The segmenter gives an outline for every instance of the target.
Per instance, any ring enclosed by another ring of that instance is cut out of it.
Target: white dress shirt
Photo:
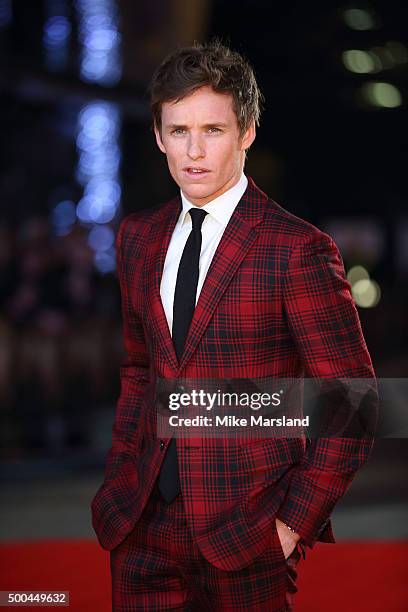
[[[238,182],[224,193],[202,207],[197,207],[190,203],[181,190],[182,210],[173,232],[166,255],[160,287],[160,294],[169,329],[172,335],[173,312],[174,296],[178,269],[184,247],[192,228],[191,218],[188,212],[190,208],[201,208],[207,212],[202,225],[202,243],[199,262],[199,275],[196,296],[196,305],[206,276],[212,260],[225,229],[237,205],[246,189],[248,181],[243,172]]]

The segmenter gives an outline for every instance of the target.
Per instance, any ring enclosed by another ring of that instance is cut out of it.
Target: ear
[[[245,150],[249,148],[255,139],[256,135],[255,121],[253,120],[248,128],[242,137],[241,142],[241,150]]]
[[[162,142],[161,135],[156,125],[154,127],[154,131],[157,145],[162,153],[166,153],[165,147],[164,146]]]

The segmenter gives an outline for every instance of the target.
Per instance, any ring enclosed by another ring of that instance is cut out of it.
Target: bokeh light
[[[76,141],[80,157],[77,170],[77,180],[84,186],[93,180],[93,190],[97,184],[108,179],[117,181],[121,155],[118,143],[120,128],[120,114],[116,104],[104,101],[94,101],[84,106],[79,115],[77,140]]]
[[[58,203],[51,212],[51,221],[53,228],[54,234],[58,236],[63,236],[69,234],[76,221],[76,210],[74,202],[69,200],[65,200]]]
[[[364,84],[361,89],[364,100],[373,106],[385,108],[396,108],[402,105],[402,97],[398,88],[390,83],[382,82],[370,82]]]
[[[116,261],[114,249],[110,249],[107,251],[97,251],[94,256],[94,264],[96,268],[101,274],[105,274],[114,272],[116,268]]]
[[[88,238],[88,243],[91,248],[95,251],[105,252],[109,250],[113,246],[114,242],[114,232],[110,227],[102,225],[96,225],[90,230]]]
[[[344,65],[349,71],[360,74],[369,73],[374,73],[380,71],[382,68],[382,64],[378,56],[373,53],[361,50],[352,49],[344,51],[342,55],[343,63]]]
[[[68,19],[64,16],[52,16],[45,22],[44,27],[43,42],[46,47],[57,47],[66,42],[70,35],[71,31],[71,25]]]
[[[360,265],[355,265],[357,266],[353,266],[348,272],[347,275],[347,279],[351,285],[353,285],[360,280],[362,280],[369,279],[369,275],[368,271],[364,267]]]
[[[76,176],[77,180],[84,188],[83,196],[79,201],[76,208],[76,216],[81,223],[89,227],[88,243],[95,252],[94,263],[97,269],[102,273],[112,272],[115,268],[115,253],[108,255],[114,243],[114,234],[112,228],[107,225],[115,220],[120,213],[121,188],[120,181],[120,170],[121,152],[119,144],[121,121],[121,117],[117,104],[101,100],[96,100],[85,105],[81,110],[78,117],[77,139],[78,161]]]
[[[359,8],[350,8],[345,10],[343,14],[343,18],[347,26],[352,29],[361,31],[374,29],[375,25],[375,21],[372,13],[366,10]]]
[[[370,279],[361,279],[355,283],[352,287],[352,293],[354,298],[357,305],[363,308],[370,308],[374,307],[379,303],[381,296],[381,291],[379,285],[374,280]]]
[[[45,64],[48,70],[55,71],[61,71],[67,68],[69,60],[70,40],[72,27],[69,16],[70,12],[69,3],[65,0],[46,0],[45,7],[46,17],[43,28],[43,45]]]
[[[381,291],[377,282],[370,278],[368,270],[363,265],[354,265],[347,273],[347,279],[351,286],[351,290],[355,303],[362,308],[370,308],[374,307],[379,303],[381,296]]]
[[[122,74],[121,45],[121,36],[118,29],[119,25],[118,9],[115,0],[76,0],[75,5],[79,22],[78,35],[81,46],[80,76],[83,81],[97,83],[104,86],[112,86],[118,83]]]

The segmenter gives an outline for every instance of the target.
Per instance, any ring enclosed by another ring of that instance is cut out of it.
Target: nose
[[[205,156],[205,149],[204,144],[200,136],[196,135],[190,135],[188,142],[188,148],[187,153],[190,158],[194,160],[201,158]]]

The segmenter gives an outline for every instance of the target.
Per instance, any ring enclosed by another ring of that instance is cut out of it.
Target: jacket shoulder
[[[266,228],[270,231],[272,230],[282,236],[284,235],[288,240],[294,244],[301,242],[328,241],[333,244],[333,238],[319,228],[308,221],[292,213],[272,199],[269,198],[265,207],[265,212],[264,219]]]
[[[119,233],[129,233],[135,230],[139,232],[144,226],[149,227],[159,221],[164,217],[171,213],[174,208],[178,206],[180,200],[179,197],[175,197],[175,198],[155,206],[138,210],[127,215],[121,220],[119,228]]]

